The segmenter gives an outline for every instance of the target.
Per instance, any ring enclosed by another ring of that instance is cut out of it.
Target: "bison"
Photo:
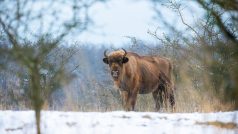
[[[163,104],[168,108],[167,102],[169,102],[173,111],[175,104],[173,83],[171,82],[172,66],[171,61],[165,58],[158,56],[141,56],[137,54],[132,52],[128,52],[124,49],[120,50],[114,51],[108,55],[105,49],[104,54],[103,62],[109,65],[110,70],[115,86],[118,87],[122,98],[123,108],[128,111],[132,110],[134,111],[135,106],[138,93],[139,94],[143,94],[152,93],[155,103],[155,110],[159,110]]]

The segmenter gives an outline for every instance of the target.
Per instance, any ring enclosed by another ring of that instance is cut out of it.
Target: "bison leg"
[[[169,100],[172,110],[173,113],[175,110],[175,100],[173,90],[169,96]]]
[[[160,107],[159,100],[159,96],[158,95],[159,91],[157,90],[156,90],[152,93],[155,104],[155,111],[159,111]]]
[[[122,105],[125,110],[126,108],[126,104],[128,100],[128,92],[126,91],[120,91],[120,93],[122,100]]]
[[[137,97],[137,93],[133,92],[131,93],[129,93],[127,102],[126,103],[125,110],[128,111],[134,111],[135,110],[135,106]]]
[[[157,111],[161,110],[159,109],[164,107],[167,108],[167,102],[166,104],[167,98],[166,100],[166,95],[163,85],[160,85],[157,90],[156,90],[153,92],[152,93],[155,103],[155,110]]]
[[[166,110],[168,111],[172,110],[173,113],[175,110],[175,101],[173,89],[174,91],[173,87],[172,89],[173,86],[169,84],[166,84],[165,87],[166,87],[164,91],[165,95],[165,99],[166,103],[165,101],[166,106]],[[169,108],[168,104],[169,102],[170,106]],[[172,109],[169,109],[170,108]]]
[[[164,97],[163,101],[164,99],[165,110],[168,111],[169,111],[168,100],[169,102],[168,92],[166,88],[163,93],[163,99]]]
[[[157,106],[158,104],[159,108],[162,108],[167,107],[166,100],[167,102],[166,97],[165,88],[164,84],[159,84],[157,91],[158,92],[157,99]]]

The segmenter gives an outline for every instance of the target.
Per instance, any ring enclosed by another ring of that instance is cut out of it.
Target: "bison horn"
[[[126,50],[122,48],[123,52],[124,50],[124,56],[123,54],[124,58],[127,54],[127,51]]]
[[[107,54],[107,48],[104,52],[104,56],[107,57],[108,57]]]

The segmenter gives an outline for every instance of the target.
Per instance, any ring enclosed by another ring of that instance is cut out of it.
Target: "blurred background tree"
[[[183,10],[193,7],[188,7],[186,1],[176,0],[165,0],[161,1],[157,0],[152,0],[156,13],[157,11],[158,18],[164,18],[159,9],[160,4],[175,12],[180,19],[180,20],[186,27],[186,31],[181,31],[174,25],[169,24],[165,20],[164,24],[168,26],[170,32],[161,37],[157,35],[158,29],[154,31],[149,31],[149,33],[157,39],[164,45],[170,47],[173,51],[175,50],[177,54],[168,56],[172,57],[177,67],[175,72],[177,77],[177,82],[184,75],[193,82],[194,86],[200,84],[200,88],[205,91],[210,90],[220,98],[224,103],[227,102],[234,105],[236,110],[238,107],[238,0],[232,0],[228,1],[224,0],[210,0],[206,1],[202,0],[197,0],[192,2],[193,4],[197,4],[201,6],[205,15],[197,20],[195,24],[189,24],[184,18]],[[177,61],[181,61],[181,57],[184,62],[175,62]],[[186,73],[190,72],[190,74]]]
[[[91,22],[88,13],[88,9],[97,2],[105,2],[105,0],[86,0],[80,1],[74,0],[70,1],[62,0],[57,1],[53,0],[42,1],[26,0],[18,0],[14,1],[0,0],[0,18],[1,42],[1,50],[0,48],[1,56],[1,68],[7,68],[5,63],[12,60],[17,62],[17,65],[24,68],[27,78],[22,78],[29,81],[29,90],[27,94],[31,100],[30,106],[31,104],[35,111],[37,131],[38,134],[40,134],[40,112],[47,97],[52,91],[60,86],[65,82],[71,78],[70,72],[65,72],[64,65],[73,53],[69,53],[64,58],[62,54],[61,60],[56,62],[48,59],[53,50],[56,50],[65,37],[73,31],[79,33],[85,31]],[[18,72],[20,76],[24,76],[23,72]]]

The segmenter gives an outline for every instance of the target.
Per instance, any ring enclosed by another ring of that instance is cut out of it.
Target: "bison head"
[[[126,57],[127,53],[125,49],[123,49],[121,50],[111,52],[108,56],[107,54],[107,50],[104,51],[104,55],[105,57],[103,58],[103,62],[107,64],[109,64],[110,69],[111,73],[112,76],[114,80],[118,80],[118,79],[120,76],[122,72],[123,63],[124,64],[126,63],[130,60]]]

